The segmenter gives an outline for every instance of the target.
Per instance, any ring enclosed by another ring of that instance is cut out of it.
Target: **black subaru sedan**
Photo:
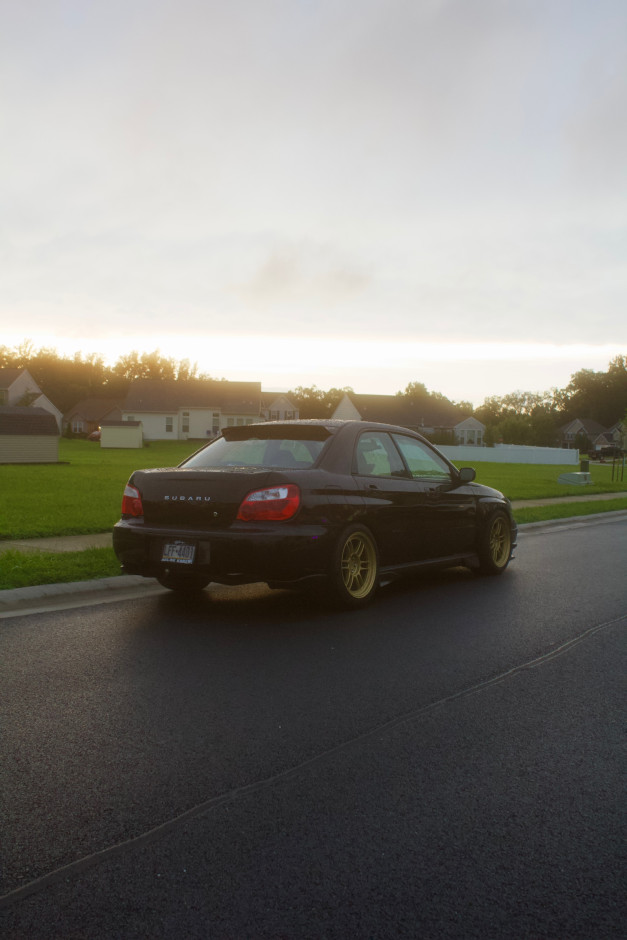
[[[199,591],[211,582],[233,585],[264,581],[273,588],[320,584],[343,605],[358,607],[371,601],[380,583],[425,566],[467,566],[487,575],[500,575],[507,567],[516,543],[516,527],[509,501],[498,491],[476,483],[474,469],[457,469],[423,436],[401,427],[357,421],[320,420],[261,423],[223,429],[220,436],[174,468],[134,471],[123,493],[121,520],[113,528],[113,546],[125,573],[153,577],[172,591]]]

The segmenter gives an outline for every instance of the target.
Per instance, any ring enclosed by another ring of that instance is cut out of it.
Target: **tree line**
[[[124,399],[132,381],[143,378],[180,381],[192,379],[206,380],[212,378],[209,374],[199,372],[197,364],[185,359],[178,361],[172,358],[162,356],[159,350],[148,353],[131,352],[118,358],[113,366],[106,365],[102,356],[94,353],[85,354],[78,352],[69,357],[59,355],[55,349],[45,348],[35,349],[32,341],[26,340],[13,349],[0,345],[0,369],[14,368],[27,369],[47,397],[64,413],[82,399],[91,398]]]
[[[574,418],[593,419],[606,428],[627,417],[627,355],[619,355],[609,362],[606,372],[583,369],[573,374],[567,387],[543,392],[515,391],[503,396],[489,396],[475,409],[469,401],[451,401],[441,393],[428,390],[422,382],[412,382],[396,395],[415,402],[441,402],[455,407],[461,419],[473,415],[486,426],[486,441],[551,446],[556,442],[558,428]],[[106,365],[102,356],[94,353],[60,356],[55,349],[45,348],[36,349],[29,339],[14,348],[0,345],[0,368],[26,368],[47,397],[64,413],[82,399],[90,397],[124,399],[132,381],[141,378],[178,381],[216,379],[206,373],[199,372],[197,363],[163,356],[159,350],[141,354],[135,351],[120,356],[112,366]],[[323,390],[314,386],[298,386],[286,393],[298,408],[302,418],[329,417],[345,393],[354,391],[348,386]]]

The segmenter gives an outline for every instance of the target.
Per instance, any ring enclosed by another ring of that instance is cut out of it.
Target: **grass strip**
[[[120,575],[120,564],[111,548],[90,548],[83,551],[61,553],[8,551],[0,553],[0,590],[95,579]]]
[[[623,498],[577,503],[553,504],[545,506],[524,508],[515,510],[514,514],[516,521],[519,525],[527,523],[546,521],[591,515],[610,511],[627,510],[627,500]]]

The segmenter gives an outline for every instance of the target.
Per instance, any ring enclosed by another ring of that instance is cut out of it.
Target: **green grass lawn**
[[[607,512],[627,510],[627,497],[611,499],[598,502],[594,501],[578,503],[555,504],[546,506],[521,508],[514,511],[515,519],[519,525],[535,522],[569,518],[579,516],[585,516]]]
[[[590,469],[592,484],[584,486],[559,484],[558,478],[562,473],[578,471],[578,466],[551,465],[501,464],[479,463],[474,464],[477,474],[477,482],[496,488],[512,500],[535,499],[571,496],[586,496],[608,492],[627,492],[627,478],[621,482],[612,481],[612,468],[610,464],[591,464]]]
[[[156,442],[142,449],[101,449],[97,442],[61,439],[59,450],[60,465],[0,465],[0,538],[6,539],[94,533],[110,530],[119,517],[123,489],[131,473],[138,468],[175,466],[197,449],[196,442]]]
[[[22,552],[14,551],[0,552],[0,590],[47,584],[65,583],[120,575],[120,565],[111,548],[91,548],[84,551],[58,554],[49,552]]]

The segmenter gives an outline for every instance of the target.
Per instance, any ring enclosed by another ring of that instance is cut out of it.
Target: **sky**
[[[393,394],[415,380],[452,399],[480,404],[486,396],[564,386],[580,368],[603,370],[627,345],[627,4],[622,0],[151,0],[0,0],[0,344],[12,348],[26,339],[64,354],[98,352],[110,363],[134,349],[189,360],[214,377],[262,382],[264,389],[352,387],[358,393]]]

